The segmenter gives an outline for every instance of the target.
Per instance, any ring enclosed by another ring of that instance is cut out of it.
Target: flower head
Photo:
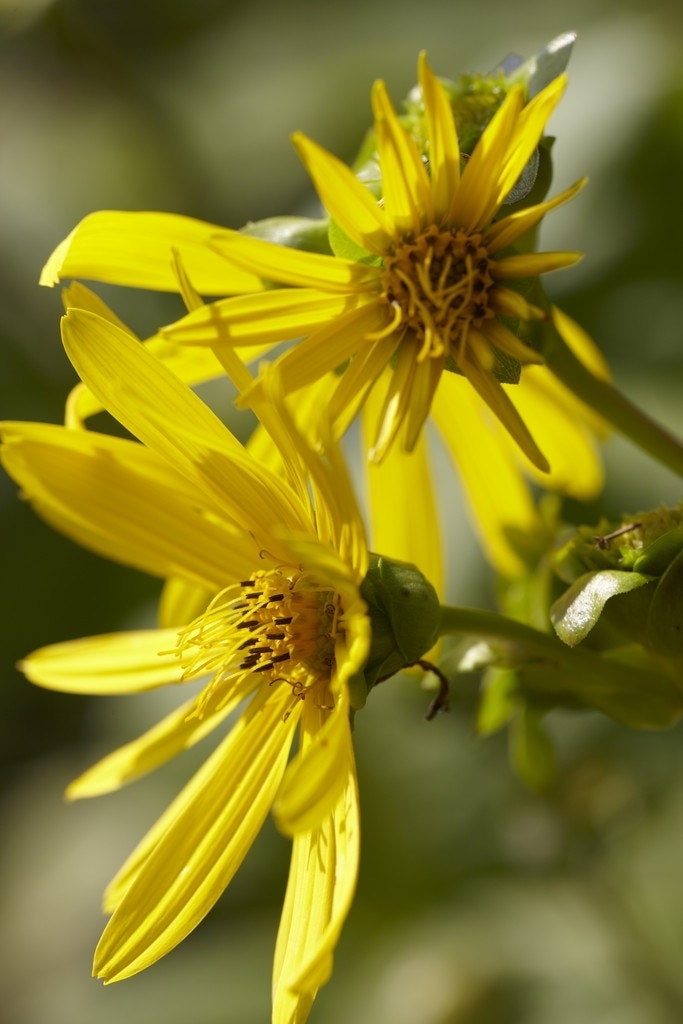
[[[444,88],[421,56],[419,76],[425,111],[425,143],[421,149],[397,116],[383,82],[375,83],[372,98],[382,196],[380,201],[350,168],[299,132],[293,139],[336,229],[350,258],[298,251],[235,232],[216,233],[213,246],[241,270],[288,287],[222,300],[194,311],[165,332],[168,337],[184,343],[249,347],[294,338],[302,339],[279,360],[284,390],[298,390],[350,361],[333,396],[331,414],[337,420],[355,410],[389,365],[392,370],[373,437],[372,458],[380,462],[401,429],[406,450],[414,449],[444,370],[456,371],[465,376],[537,467],[549,467],[500,380],[512,380],[510,366],[542,362],[541,356],[509,324],[547,315],[510,285],[576,262],[577,253],[519,253],[513,246],[551,209],[576,194],[581,182],[552,199],[500,217],[500,210],[535,150],[548,119],[565,88],[562,74],[526,105],[522,86],[512,87],[463,166],[452,109]]]
[[[238,711],[238,718],[213,753],[128,859],[107,890],[105,905],[112,915],[96,951],[95,972],[109,982],[125,978],[152,964],[184,938],[208,912],[232,878],[272,807],[281,828],[294,837],[292,866],[276,953],[274,980],[274,1021],[304,1021],[318,987],[330,976],[332,952],[352,898],[358,867],[358,805],[349,720],[349,682],[364,665],[369,649],[369,621],[359,588],[369,564],[362,526],[343,464],[331,445],[324,460],[296,436],[273,376],[266,381],[265,423],[280,447],[286,479],[259,465],[200,400],[125,331],[88,310],[71,310],[63,320],[63,339],[70,358],[93,395],[141,442],[38,423],[4,423],[2,462],[39,513],[70,537],[102,554],[170,580],[163,603],[161,628],[102,636],[51,646],[29,655],[21,666],[30,680],[52,689],[99,694],[125,693],[205,678],[203,689],[142,736],[106,757],[69,786],[72,799],[118,788],[190,746]],[[297,728],[300,736],[297,756],[288,760]]]

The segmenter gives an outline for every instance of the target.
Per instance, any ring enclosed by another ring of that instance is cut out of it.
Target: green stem
[[[521,657],[545,657],[564,658],[570,649],[553,636],[539,631],[525,624],[495,612],[450,606],[441,606],[440,636],[451,635],[464,635],[493,641],[505,647],[508,654],[515,654]]]
[[[683,477],[683,444],[676,438],[632,403],[611,384],[594,376],[571,351],[552,324],[548,324],[545,334],[546,347],[544,354],[546,364],[553,374],[577,396],[632,442],[679,475]]]

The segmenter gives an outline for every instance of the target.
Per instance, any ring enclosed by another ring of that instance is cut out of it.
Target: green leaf
[[[568,64],[576,38],[576,33],[570,31],[562,34],[551,41],[536,55],[517,67],[508,77],[511,83],[520,81],[527,83],[527,92],[530,99],[539,93],[565,70]]]
[[[331,253],[328,237],[329,222],[326,218],[318,219],[295,216],[279,216],[249,223],[240,229],[241,233],[291,248],[307,251],[327,254]]]
[[[552,606],[550,612],[551,621],[559,638],[569,646],[575,646],[588,635],[597,622],[607,601],[616,595],[625,593],[643,586],[651,581],[651,577],[640,573],[615,570],[601,570],[596,572],[589,572],[579,577]]]
[[[357,244],[343,231],[335,221],[330,221],[328,232],[329,243],[332,251],[335,256],[357,262],[368,264],[380,264],[381,260]]]
[[[477,715],[476,727],[479,735],[488,736],[498,731],[509,723],[513,716],[517,706],[518,690],[517,674],[514,669],[504,668],[489,668],[485,674],[481,691],[481,699]]]

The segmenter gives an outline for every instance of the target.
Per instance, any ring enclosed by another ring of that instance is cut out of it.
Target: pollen
[[[471,327],[477,328],[495,315],[490,303],[490,294],[495,284],[491,271],[492,261],[480,235],[459,230],[444,230],[433,225],[413,240],[399,245],[385,258],[382,279],[385,298],[401,315],[401,323],[411,331],[419,347],[417,361],[450,356],[457,362],[462,357]]]
[[[217,595],[205,611],[179,634],[177,652],[189,664],[184,673],[187,679],[211,674],[211,687],[227,683],[248,673],[258,674],[267,685],[288,684],[296,702],[315,690],[315,701],[322,707],[327,706],[328,688],[334,662],[335,642],[343,633],[341,604],[338,594],[319,585],[304,571],[286,567],[254,573],[251,578],[229,587]]]

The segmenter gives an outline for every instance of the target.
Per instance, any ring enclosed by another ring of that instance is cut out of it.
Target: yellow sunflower
[[[380,202],[346,165],[299,132],[293,139],[330,217],[357,250],[355,259],[300,251],[235,232],[216,233],[212,247],[242,271],[285,286],[221,300],[195,310],[165,331],[165,336],[182,344],[246,347],[295,339],[302,339],[279,359],[284,392],[296,391],[348,362],[331,402],[332,419],[348,421],[388,366],[392,370],[372,437],[371,458],[379,463],[402,428],[404,449],[413,450],[445,370],[457,370],[469,381],[535,466],[546,471],[549,465],[499,378],[506,360],[524,364],[542,362],[542,357],[511,330],[510,321],[528,321],[548,315],[509,285],[534,278],[577,261],[578,253],[519,253],[513,247],[548,211],[576,194],[582,181],[552,199],[496,219],[506,199],[525,168],[564,89],[566,78],[562,74],[526,105],[522,86],[513,86],[481,136],[463,169],[451,103],[423,55],[419,62],[419,78],[425,110],[426,140],[423,152],[399,120],[382,82],[376,82],[371,96],[383,195]]]
[[[164,593],[160,628],[113,634],[53,645],[30,654],[21,665],[29,680],[51,689],[92,694],[123,694],[204,678],[203,688],[142,736],[109,755],[69,786],[71,799],[113,791],[171,758],[238,714],[212,754],[127,860],[107,890],[104,906],[111,915],[95,954],[94,972],[109,982],[129,977],[164,956],[201,921],[228,885],[272,808],[280,828],[294,838],[291,867],[276,949],[273,983],[273,1021],[304,1022],[317,990],[330,976],[333,951],[353,895],[358,869],[358,797],[349,721],[349,682],[363,667],[369,650],[370,626],[359,588],[369,564],[364,532],[344,465],[331,443],[324,459],[297,437],[273,374],[265,378],[264,422],[275,438],[288,473],[285,480],[257,463],[204,404],[171,371],[121,328],[89,310],[71,310],[63,321],[63,339],[70,358],[94,398],[142,442],[42,423],[3,423],[2,463],[39,514],[54,526],[91,550],[172,581]],[[298,729],[298,752],[288,759]]]

